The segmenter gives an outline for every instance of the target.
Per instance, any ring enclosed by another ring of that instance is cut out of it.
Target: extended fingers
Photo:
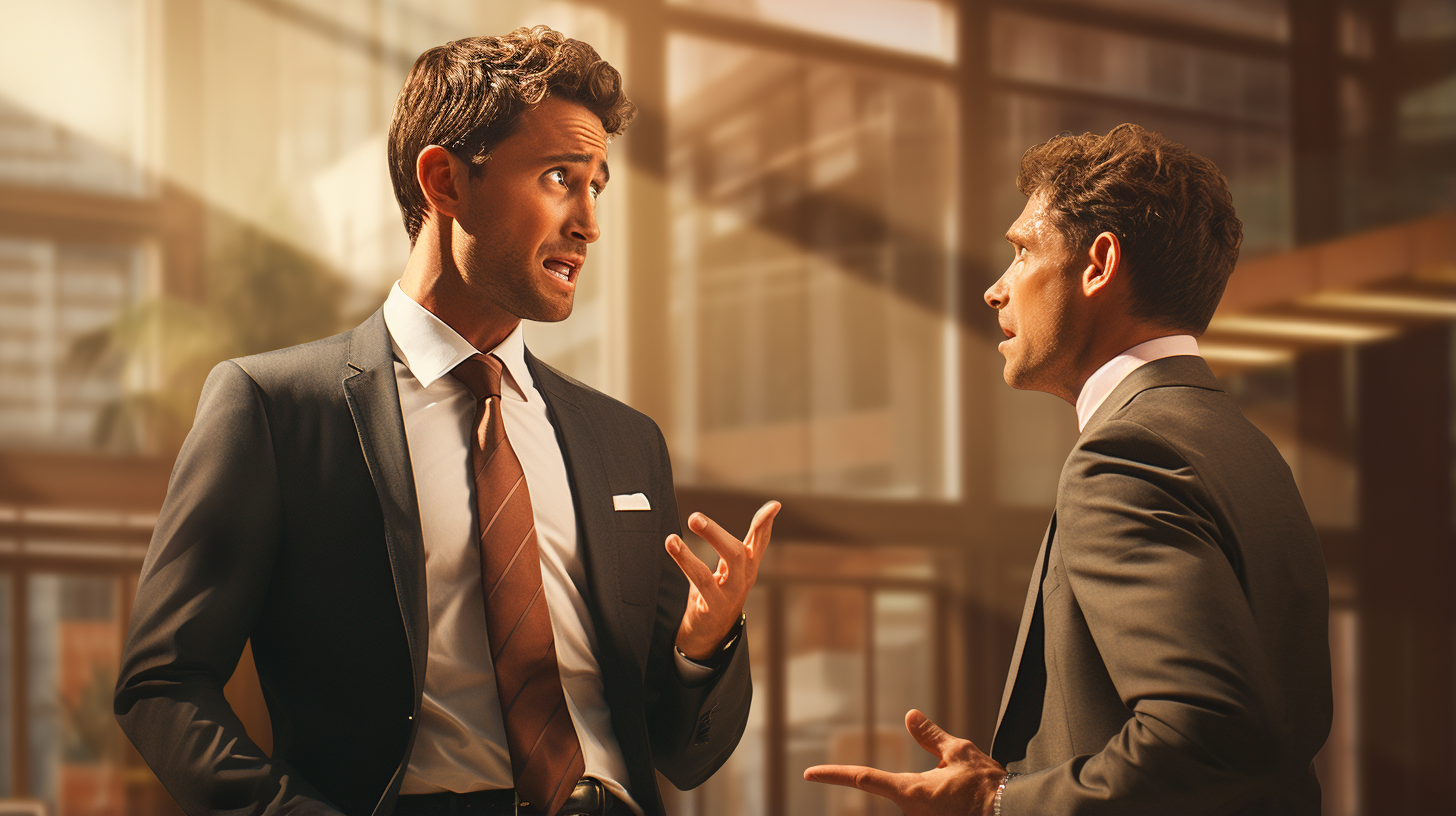
[[[769,501],[759,508],[752,520],[748,534],[745,538],[745,543],[752,558],[761,559],[765,548],[770,541],[774,519],[782,507],[778,501]]]
[[[850,787],[897,801],[905,794],[902,778],[905,774],[894,774],[868,767],[844,765],[822,765],[810,767],[804,771],[804,780]]]
[[[905,725],[907,730],[922,748],[938,758],[946,759],[955,746],[962,741],[946,732],[934,723],[919,710],[913,709],[906,714]]]
[[[680,537],[674,534],[667,537],[665,544],[667,551],[688,579],[697,589],[700,595],[706,595],[717,592],[718,582],[711,571],[691,550]]]
[[[742,564],[746,557],[746,551],[743,544],[714,521],[701,512],[695,512],[689,517],[688,524],[690,529],[701,537],[731,566]]]

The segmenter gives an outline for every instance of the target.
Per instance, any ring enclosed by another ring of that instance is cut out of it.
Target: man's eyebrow
[[[596,158],[594,154],[588,153],[562,153],[544,157],[543,161],[550,162],[564,162],[586,164],[592,163]],[[601,166],[604,178],[603,182],[609,181],[610,177],[610,173],[608,165],[606,161],[602,161]]]

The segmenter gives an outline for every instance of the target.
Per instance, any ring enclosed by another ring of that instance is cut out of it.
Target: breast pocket
[[[662,515],[660,510],[655,508],[648,510],[614,510],[613,514],[616,528],[625,531],[656,531],[662,528]]]

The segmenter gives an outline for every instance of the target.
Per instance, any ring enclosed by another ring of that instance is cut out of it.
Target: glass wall
[[[672,329],[679,412],[674,444],[679,479],[706,485],[841,495],[952,498],[946,444],[954,421],[955,363],[952,320],[955,141],[953,96],[945,86],[767,50],[677,35],[669,40],[670,158],[673,223]]]
[[[112,712],[111,698],[119,665],[123,626],[120,611],[119,580],[113,576],[35,574],[28,577],[28,652],[27,656],[29,796],[46,802],[51,811],[60,814],[124,814],[126,777],[122,770],[123,737]]]
[[[118,436],[121,429],[107,427],[121,407],[123,373],[117,361],[91,353],[99,336],[105,333],[123,311],[140,301],[144,290],[148,256],[142,247],[91,245],[0,237],[0,395],[0,445],[87,448],[97,445],[97,436],[108,439]],[[132,376],[143,374],[134,368]]]

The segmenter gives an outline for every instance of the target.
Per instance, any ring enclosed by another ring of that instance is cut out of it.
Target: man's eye
[[[560,170],[552,170],[548,175],[550,178],[563,186],[566,186],[566,178],[564,172]]]
[[[594,201],[598,198],[601,193],[601,188],[594,184],[589,187],[591,197]]]

